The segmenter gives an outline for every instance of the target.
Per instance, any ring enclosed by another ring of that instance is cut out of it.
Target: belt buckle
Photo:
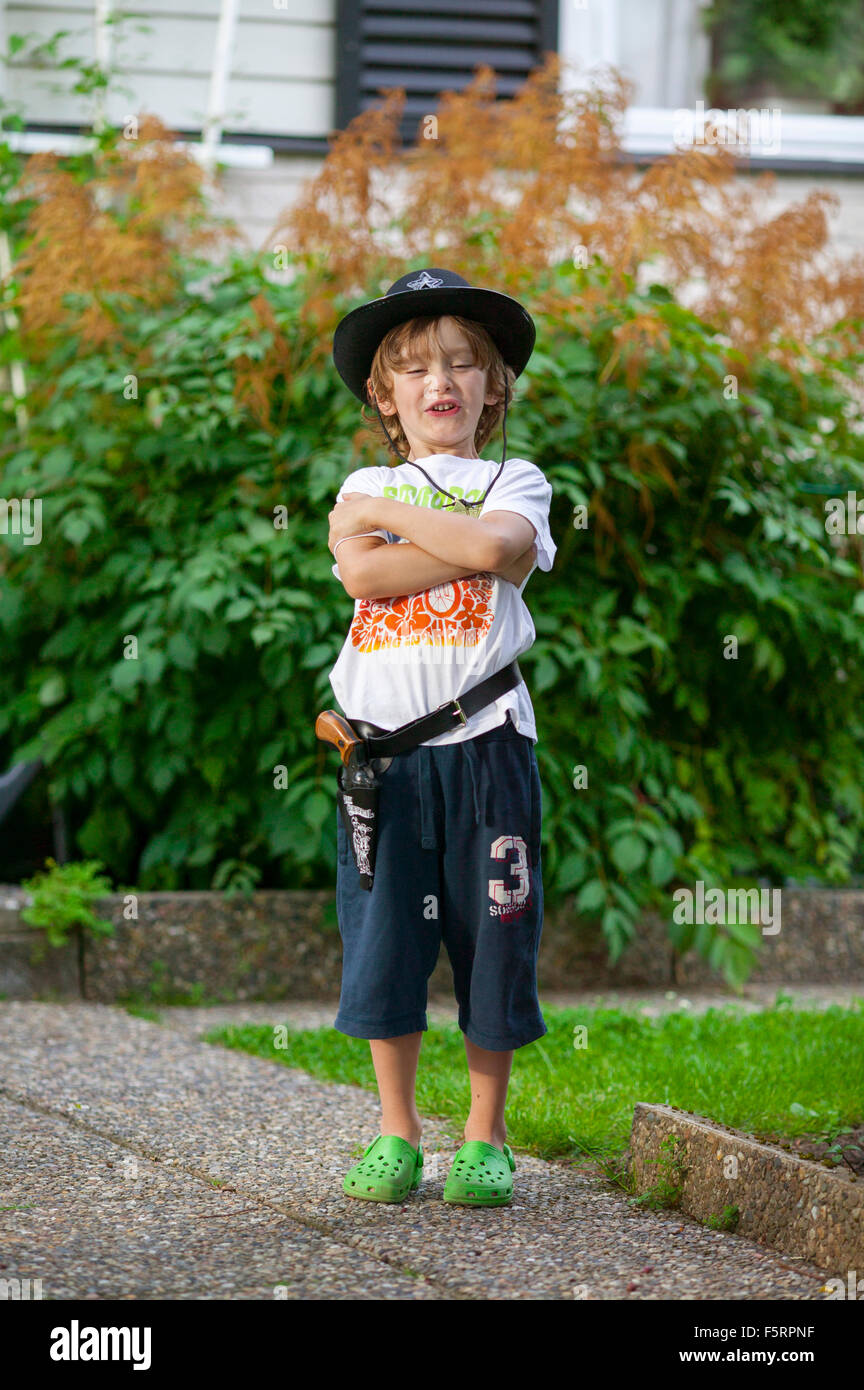
[[[458,716],[463,724],[467,726],[468,720],[457,697],[452,700],[443,702],[435,711],[435,714],[446,709],[454,717]],[[454,711],[450,707],[454,705],[457,707]]]

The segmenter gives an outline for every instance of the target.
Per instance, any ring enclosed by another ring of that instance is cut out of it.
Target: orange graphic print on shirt
[[[482,572],[441,584],[417,593],[380,600],[359,599],[349,634],[353,646],[365,652],[400,646],[477,646],[492,625],[494,614],[491,602],[495,578],[489,573]]]

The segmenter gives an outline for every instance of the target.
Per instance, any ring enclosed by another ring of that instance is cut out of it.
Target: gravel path
[[[42,1278],[43,1298],[200,1299],[360,1299],[819,1300],[827,1273],[726,1232],[713,1232],[675,1213],[637,1211],[593,1173],[518,1153],[513,1203],[502,1209],[449,1208],[440,1199],[455,1147],[441,1119],[423,1122],[428,1180],[402,1205],[353,1202],[341,1192],[341,1177],[377,1131],[377,1099],[356,1087],[319,1082],[299,1071],[199,1042],[200,1033],[222,1021],[332,1022],[333,1007],[316,1004],[235,1005],[203,1010],[165,1009],[161,1025],[108,1005],[0,1002],[0,1042],[5,1064],[0,1093],[0,1113],[6,1137],[0,1199],[4,1278]]]

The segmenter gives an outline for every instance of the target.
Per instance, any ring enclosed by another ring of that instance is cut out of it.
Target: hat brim
[[[399,324],[415,317],[438,316],[460,316],[481,324],[489,333],[505,361],[518,377],[524,369],[533,351],[536,338],[536,329],[532,318],[519,302],[501,292],[475,287],[450,287],[405,291],[383,296],[351,311],[340,321],[334,333],[333,360],[341,379],[361,402],[368,403],[365,388],[376,351],[385,335]]]

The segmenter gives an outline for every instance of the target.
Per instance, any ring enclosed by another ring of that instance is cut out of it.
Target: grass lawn
[[[696,1015],[675,1010],[656,1019],[613,1008],[542,1008],[549,1033],[515,1053],[507,1109],[508,1142],[544,1158],[615,1160],[627,1146],[636,1101],[667,1104],[758,1135],[768,1131],[831,1137],[864,1120],[864,1000],[856,1000],[853,1009],[834,1006],[814,1011],[792,1008],[780,997],[772,1008],[749,1013],[731,1004]],[[328,1029],[288,1031],[286,1047],[276,1047],[272,1026],[230,1026],[208,1032],[206,1040],[262,1056],[327,1080],[354,1084],[378,1094],[368,1043]],[[418,1070],[417,1101],[420,1112],[444,1118],[458,1143],[470,1099],[462,1033],[454,1026],[430,1028],[424,1037]]]

